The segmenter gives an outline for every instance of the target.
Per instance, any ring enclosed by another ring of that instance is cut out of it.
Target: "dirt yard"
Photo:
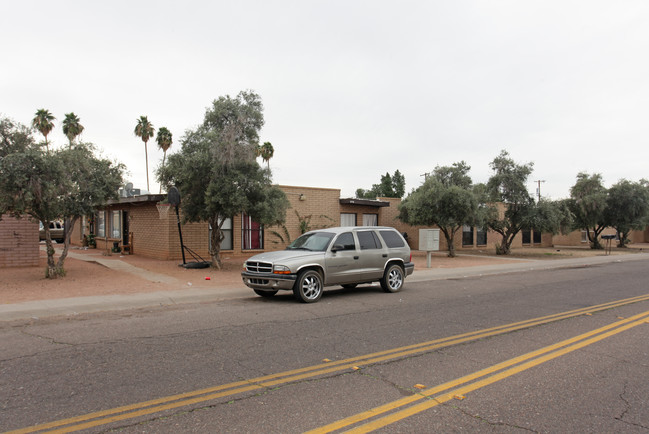
[[[240,275],[241,267],[247,256],[224,256],[224,269],[220,271],[212,269],[187,269],[179,266],[180,261],[162,261],[136,256],[113,254],[107,256],[104,252],[92,249],[85,250],[74,248],[69,251],[82,256],[89,261],[67,257],[65,264],[66,276],[58,279],[45,279],[46,257],[45,251],[41,251],[41,264],[37,267],[0,268],[0,304],[9,304],[27,301],[99,295],[128,294],[189,288],[233,287],[242,285]],[[433,254],[431,268],[452,268],[504,263],[514,260],[549,260],[583,256],[604,255],[604,251],[594,251],[587,248],[557,247],[553,248],[532,248],[514,249],[510,257],[498,257],[490,250],[461,251],[457,258],[448,258],[444,252]],[[99,260],[122,261],[137,268],[172,278],[170,282],[153,281],[135,274],[116,271],[93,261]],[[649,251],[649,245],[635,245],[627,249],[612,249],[611,254],[623,254],[644,251]],[[413,252],[414,270],[426,268],[426,255],[422,252]]]

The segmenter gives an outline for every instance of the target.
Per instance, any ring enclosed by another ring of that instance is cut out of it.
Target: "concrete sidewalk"
[[[127,295],[91,296],[32,301],[12,304],[0,305],[0,321],[6,321],[69,315],[103,311],[113,311],[211,301],[228,300],[242,298],[255,297],[254,293],[242,284],[223,286],[213,288],[187,289],[142,293]],[[649,260],[649,254],[643,253],[547,260],[513,260],[509,263],[459,268],[416,269],[414,273],[406,279],[406,283],[484,276],[497,274],[591,266],[605,263]],[[133,274],[150,280],[176,283],[177,279],[138,268],[120,261],[112,260],[105,260],[104,266]],[[83,260],[102,261],[95,258],[89,259],[83,255],[71,253],[70,256]]]

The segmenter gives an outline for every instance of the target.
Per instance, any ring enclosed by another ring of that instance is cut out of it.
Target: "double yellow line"
[[[307,432],[311,434],[319,434],[328,433],[356,425],[356,427],[346,430],[345,433],[367,433],[394,423],[458,397],[463,400],[465,394],[476,390],[561,356],[642,324],[649,324],[649,311],[643,313],[580,335],[492,366],[460,378],[423,391],[419,393],[372,409]],[[402,407],[407,407],[398,411],[394,411]],[[391,414],[378,418],[387,413]],[[414,405],[417,401],[424,401]]]
[[[402,347],[337,361],[327,361],[321,364],[231,383],[147,401],[29,427],[13,431],[10,433],[26,433],[47,432],[66,433],[131,419],[247,392],[274,387],[279,385],[356,368],[360,365],[367,365],[400,358],[470,341],[497,335],[573,317],[613,308],[633,303],[649,300],[649,294],[639,296],[523,321],[457,335]],[[416,395],[417,399],[431,396],[439,391],[428,392]],[[486,371],[479,376],[488,375]],[[452,395],[464,392],[456,391]],[[464,384],[469,379],[457,384]],[[406,400],[415,398],[410,396]],[[493,367],[486,370],[496,369]]]

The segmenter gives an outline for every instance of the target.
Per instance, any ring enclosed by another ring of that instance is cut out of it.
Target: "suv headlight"
[[[287,266],[281,265],[274,265],[273,270],[273,274],[290,274],[290,270]]]

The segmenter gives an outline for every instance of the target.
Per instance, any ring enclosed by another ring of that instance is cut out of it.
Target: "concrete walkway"
[[[20,320],[103,311],[114,311],[149,307],[253,297],[253,292],[242,284],[212,288],[188,289],[143,293],[126,295],[93,296],[43,300],[12,304],[0,305],[0,321]],[[490,275],[588,266],[614,262],[643,261],[649,260],[649,254],[645,253],[563,259],[514,261],[502,264],[456,268],[416,269],[414,273],[406,279],[406,282],[418,282],[483,276]],[[78,259],[100,263],[107,267],[130,273],[155,282],[180,283],[177,279],[138,268],[118,260],[103,260],[99,258],[72,253],[68,256]]]
[[[172,284],[181,284],[180,280],[167,275],[153,272],[136,267],[123,261],[112,259],[104,259],[95,255],[91,256],[68,251],[67,257],[88,262],[94,262],[111,269],[124,273],[129,273],[150,281]],[[41,250],[46,250],[42,246]]]

